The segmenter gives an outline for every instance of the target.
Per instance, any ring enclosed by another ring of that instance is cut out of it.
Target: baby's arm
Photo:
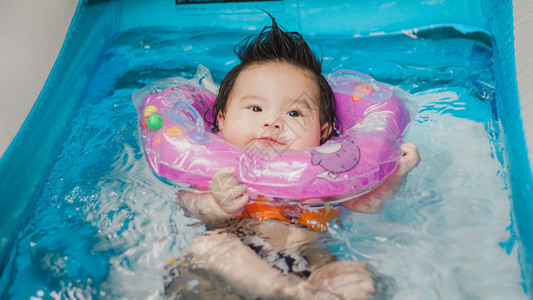
[[[248,202],[248,195],[246,192],[246,186],[238,183],[237,179],[233,176],[235,169],[231,167],[225,168],[217,172],[210,183],[209,190],[197,191],[187,191],[183,190],[178,193],[179,202],[180,206],[186,210],[189,214],[205,223],[212,223],[229,219],[234,217],[241,212],[243,207]]]
[[[405,180],[407,173],[417,165],[420,159],[417,147],[414,143],[409,142],[399,145],[403,151],[403,155],[400,160],[398,167],[391,176],[376,189],[359,197],[346,201],[342,203],[343,206],[357,212],[370,213],[378,213],[382,208],[382,204],[383,200],[390,199],[399,189]]]
[[[239,290],[245,292],[254,298],[271,297],[287,299],[339,299],[326,291],[311,285],[301,278],[291,273],[285,275],[279,270],[271,266],[267,261],[263,259],[249,247],[242,243],[237,235],[218,231],[208,231],[205,235],[195,239],[185,256],[189,258],[190,267],[193,269],[207,270],[218,275]]]

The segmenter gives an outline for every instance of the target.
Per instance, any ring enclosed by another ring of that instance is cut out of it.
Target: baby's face
[[[327,125],[321,126],[319,112],[319,88],[311,73],[303,71],[287,63],[269,62],[249,67],[240,73],[233,87],[224,111],[224,116],[218,115],[219,128],[224,138],[231,143],[243,147],[256,147],[281,151],[288,149],[297,150],[320,145],[321,132]]]

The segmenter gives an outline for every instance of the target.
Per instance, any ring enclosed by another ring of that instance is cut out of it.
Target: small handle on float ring
[[[178,117],[182,120],[179,123],[186,126],[186,134],[187,134],[199,143],[202,144],[210,143],[211,141],[208,136],[205,135],[205,127],[204,122],[202,117],[196,109],[190,104],[184,101],[178,101],[174,106],[173,111],[177,114],[181,111],[185,111],[192,116],[192,120],[182,113],[181,114],[183,115]]]
[[[167,118],[179,125],[184,134],[193,139],[199,144],[203,144],[210,143],[211,139],[205,135],[204,127],[204,123],[203,119],[197,110],[184,98],[184,97],[176,102],[171,110],[160,111]],[[183,111],[184,111],[192,117],[188,117]]]

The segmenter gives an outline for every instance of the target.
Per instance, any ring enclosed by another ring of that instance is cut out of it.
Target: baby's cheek
[[[303,131],[299,133],[298,133],[293,136],[293,140],[295,138],[294,147],[290,147],[295,150],[299,150],[307,148],[319,146],[320,142],[320,137],[321,139],[320,133],[316,133],[309,131]]]
[[[242,147],[246,147],[249,143],[250,141],[250,137],[249,139],[250,134],[247,130],[242,127],[236,127],[234,128],[227,128],[226,132],[224,133],[223,134],[223,138],[230,143],[234,145]]]

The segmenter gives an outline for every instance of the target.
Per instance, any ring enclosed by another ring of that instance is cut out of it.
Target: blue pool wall
[[[510,199],[512,206],[512,221],[511,228],[517,241],[518,253],[524,278],[524,289],[529,292],[533,286],[533,194],[532,190],[533,180],[527,146],[526,136],[524,130],[517,80],[514,45],[513,24],[513,8],[510,2],[504,1],[491,1],[488,9],[491,13],[489,17],[493,39],[493,46],[494,74],[496,85],[496,108],[504,134],[500,140],[507,156],[504,164],[510,192]],[[507,248],[514,243],[511,239]]]
[[[354,1],[348,5],[342,1],[298,1],[294,0],[253,3],[230,3],[191,5],[175,5],[173,1],[161,0],[115,0],[86,0],[79,3],[60,54],[32,110],[17,135],[0,160],[0,258],[0,267],[5,263],[5,254],[17,233],[17,228],[29,218],[34,200],[38,198],[42,187],[50,177],[49,173],[63,141],[70,129],[69,123],[87,92],[87,87],[98,61],[108,42],[122,32],[141,27],[213,28],[256,31],[270,22],[260,8],[270,11],[285,28],[299,31],[305,35],[338,35],[355,37],[397,33],[407,30],[452,27],[463,32],[482,32],[492,36],[498,115],[505,135],[499,140],[506,156],[500,158],[504,165],[512,197],[514,222],[510,228],[517,238],[517,244],[524,277],[524,288],[531,289],[533,240],[531,213],[532,199],[531,187],[532,179],[525,143],[517,88],[512,29],[512,2],[503,0],[462,0],[426,1],[402,0],[394,2]]]
[[[0,265],[2,269],[5,262],[5,254],[17,231],[16,229],[27,219],[33,203],[48,180],[50,169],[54,164],[64,136],[68,134],[69,128],[69,121],[75,113],[98,58],[105,44],[118,28],[110,27],[108,22],[99,20],[107,10],[104,5],[92,6],[88,10],[81,1],[70,26],[61,51],[39,96],[16,136],[0,160],[0,214]]]

